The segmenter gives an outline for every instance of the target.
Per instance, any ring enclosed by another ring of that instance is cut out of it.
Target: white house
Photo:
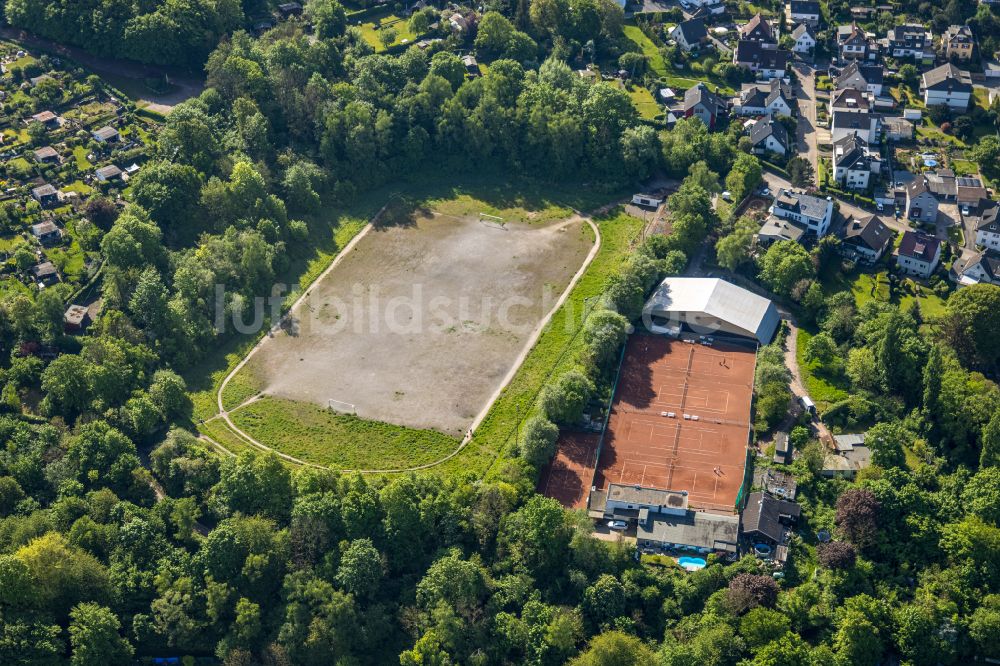
[[[996,249],[1000,249],[1000,217],[998,217],[998,211],[1000,211],[1000,205],[991,200],[982,200],[977,210],[979,220],[976,226],[976,244],[987,248]]]
[[[733,56],[734,64],[756,73],[760,79],[769,80],[775,78],[782,78],[786,75],[786,71],[791,55],[789,51],[778,49],[771,44],[755,41],[739,40]]]
[[[791,86],[780,79],[773,79],[768,82],[743,84],[739,97],[734,100],[734,112],[739,115],[749,116],[778,115],[793,116],[797,109],[797,102]]]
[[[973,90],[969,71],[961,70],[952,64],[948,63],[923,73],[920,86],[926,106],[946,105],[950,108],[961,111],[967,111]]]
[[[776,120],[770,115],[752,125],[750,136],[753,152],[758,154],[771,153],[785,156],[790,147],[788,132],[782,123]]]
[[[888,54],[895,58],[909,58],[922,59],[926,56],[933,57],[933,38],[930,32],[921,24],[906,24],[893,27],[888,30],[885,42]]]
[[[877,52],[866,32],[855,23],[848,25],[842,25],[837,27],[837,43],[840,57],[845,60],[865,60]]]
[[[959,284],[964,286],[982,283],[1000,285],[1000,251],[987,249],[976,253],[967,259],[958,258],[953,265],[951,278]]]
[[[834,180],[841,186],[854,190],[867,190],[872,183],[873,177],[877,177],[881,169],[880,153],[876,150],[872,150],[869,144],[857,135],[849,135],[834,143],[833,152]]]
[[[876,97],[882,94],[884,79],[884,68],[880,65],[859,64],[859,61],[853,61],[841,71],[835,80],[835,89],[839,90],[847,88],[851,88],[862,91],[867,91]]]
[[[893,233],[877,216],[869,215],[865,217],[855,218],[848,221],[844,228],[841,243],[841,252],[857,262],[872,264],[876,262],[892,244]]]
[[[903,235],[900,245],[897,251],[897,264],[902,271],[921,278],[928,278],[934,271],[939,263],[941,251],[940,243],[935,237],[920,231],[906,230]]]
[[[772,215],[804,224],[807,229],[818,237],[822,237],[828,232],[833,213],[832,199],[824,199],[786,189],[781,189],[769,210]]]
[[[707,38],[707,31],[703,19],[691,19],[680,23],[673,28],[670,32],[671,38],[675,40],[679,47],[686,52],[698,50]]]
[[[774,30],[768,21],[759,13],[758,13],[745,24],[739,28],[739,40],[756,41],[774,45],[778,44]]]
[[[788,15],[792,23],[807,23],[814,26],[819,24],[821,17],[820,3],[812,0],[791,0],[789,4]]]
[[[916,176],[906,187],[906,218],[932,224],[936,223],[938,212],[938,200],[932,191],[928,179],[922,176]]]
[[[831,141],[835,144],[846,137],[856,135],[860,137],[868,144],[877,144],[879,140],[880,128],[879,119],[876,115],[866,112],[835,111],[832,115],[831,126]]]
[[[816,45],[817,41],[815,36],[807,24],[801,23],[793,31],[791,36],[794,41],[793,51],[799,53],[810,53]]]

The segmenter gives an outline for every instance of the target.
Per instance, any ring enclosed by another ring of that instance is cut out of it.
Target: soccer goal
[[[479,221],[480,223],[493,228],[497,228],[502,230],[506,230],[505,221],[501,217],[480,212],[479,215]]]
[[[328,407],[333,411],[355,415],[357,414],[355,404],[344,402],[332,399],[328,399]]]

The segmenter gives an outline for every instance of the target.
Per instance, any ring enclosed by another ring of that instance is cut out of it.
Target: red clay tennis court
[[[636,335],[628,340],[594,482],[597,489],[606,489],[610,482],[673,490],[687,490],[691,508],[732,512],[744,479],[756,355],[752,349],[717,342],[709,347],[658,336]]]
[[[586,508],[587,500],[595,470],[595,458],[600,438],[600,432],[561,432],[557,444],[557,454],[544,471],[539,482],[538,491],[545,496],[558,500],[565,508]]]

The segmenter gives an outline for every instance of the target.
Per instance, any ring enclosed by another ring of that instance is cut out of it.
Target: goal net
[[[486,226],[506,230],[505,222],[501,217],[480,212],[479,215],[479,222]]]
[[[332,410],[338,412],[356,415],[356,409],[354,404],[331,399],[328,399],[328,407]]]

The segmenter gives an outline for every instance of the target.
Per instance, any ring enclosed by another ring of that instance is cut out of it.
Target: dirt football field
[[[508,222],[502,227],[473,214],[462,216],[425,211],[403,224],[373,228],[315,285],[289,316],[285,326],[259,346],[241,372],[250,372],[264,394],[328,406],[330,399],[353,405],[359,417],[415,428],[431,428],[456,436],[463,435],[515,365],[528,340],[582,266],[596,241],[591,227],[580,219],[534,224]]]

